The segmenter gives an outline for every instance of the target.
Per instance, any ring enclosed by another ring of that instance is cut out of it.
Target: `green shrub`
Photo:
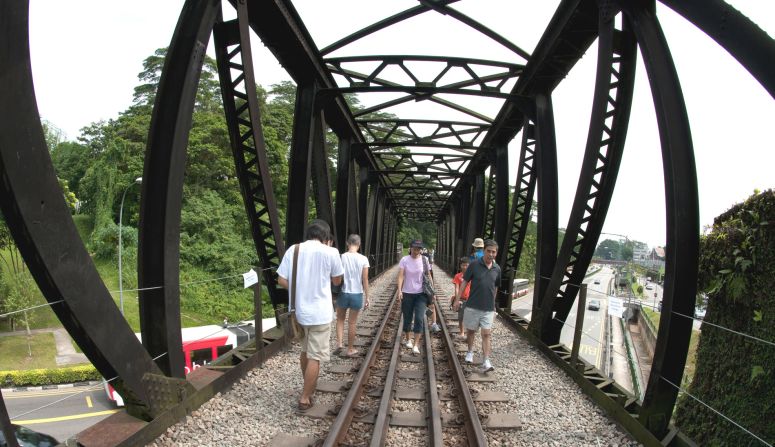
[[[13,387],[16,386],[37,386],[79,382],[98,380],[102,380],[102,378],[93,365],[81,365],[81,366],[47,369],[18,370],[10,371],[0,371],[0,376],[3,386]]]
[[[753,196],[716,218],[711,232],[701,238],[699,265],[699,289],[708,294],[708,304],[704,321],[764,340],[775,340],[775,265],[775,193],[770,190]],[[688,392],[763,439],[771,441],[775,439],[775,424],[771,421],[775,410],[775,350],[768,344],[704,323],[698,347],[696,371]],[[758,441],[692,398],[682,397],[676,411],[676,425],[701,445],[758,445]]]

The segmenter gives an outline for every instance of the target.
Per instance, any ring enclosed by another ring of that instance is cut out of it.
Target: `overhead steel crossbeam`
[[[316,85],[321,88],[335,88],[336,84],[331,73],[327,70],[322,56],[290,0],[277,0],[265,2],[256,0],[248,0],[249,21],[251,28],[282,65],[298,85]],[[341,95],[333,95],[324,100],[320,99],[320,104],[325,115],[327,125],[342,139],[350,140],[354,144],[366,142],[345,100]],[[362,165],[374,166],[369,151],[356,151],[353,155]],[[229,0],[235,6],[235,0]]]
[[[449,57],[415,56],[363,56],[359,57],[333,58],[325,60],[332,74],[339,75],[346,81],[350,88],[356,88],[373,89],[378,92],[380,88],[404,88],[399,91],[411,91],[410,88],[438,88],[453,92],[458,90],[473,91],[484,93],[500,94],[506,82],[519,76],[524,66],[516,64],[484,60]],[[406,78],[404,83],[391,82],[378,76],[392,67],[396,67],[405,74]],[[362,73],[342,68],[348,64],[362,64],[367,62],[373,62],[378,64],[370,73]],[[419,75],[413,70],[420,63],[425,66],[434,64],[439,65],[434,75]],[[451,84],[438,85],[446,76],[453,73],[468,76],[468,78]],[[489,68],[497,68],[503,71],[484,75],[476,71]]]
[[[419,174],[427,175],[432,174],[453,176],[457,178],[463,175],[461,170],[472,157],[460,156],[456,155],[448,156],[437,154],[409,153],[393,153],[389,154],[381,153],[375,153],[374,156],[379,172],[387,174],[393,171],[398,170],[405,172],[415,172]],[[431,158],[428,160],[417,160],[417,158]]]
[[[435,144],[445,147],[478,148],[475,142],[491,127],[487,124],[458,121],[426,120],[415,119],[407,120],[367,119],[358,119],[357,122],[366,136],[370,147],[387,145],[396,146],[431,146]],[[424,127],[432,127],[431,131],[422,132]],[[445,143],[446,140],[451,140],[455,143]]]

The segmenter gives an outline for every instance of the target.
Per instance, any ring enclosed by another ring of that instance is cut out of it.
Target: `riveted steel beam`
[[[663,307],[650,375],[638,419],[657,437],[662,437],[667,431],[683,374],[692,328],[692,320],[676,314],[693,315],[696,294],[700,227],[697,182],[691,134],[685,105],[679,81],[665,37],[649,2],[630,3],[620,2],[621,9],[629,18],[642,53],[653,97],[662,150],[666,203],[666,261],[663,291]]]
[[[633,94],[636,59],[636,40],[630,29],[626,27],[621,31],[614,28],[614,16],[601,14],[599,29],[597,76],[587,143],[576,194],[562,244],[548,288],[542,302],[545,309],[551,309],[554,316],[550,321],[547,330],[547,345],[559,343],[561,332],[590,263],[596,247],[613,193],[623,152]]]
[[[210,34],[220,9],[220,0],[186,1],[167,54],[158,87],[151,120],[146,151],[142,188],[138,254],[139,313],[143,344],[165,374],[172,377],[184,378],[184,364],[180,320],[179,257],[180,224],[186,151],[199,78]]]
[[[517,172],[509,217],[504,238],[505,242],[501,251],[503,258],[500,264],[502,271],[502,280],[500,290],[508,294],[503,307],[511,310],[511,294],[516,273],[521,256],[530,220],[537,175],[537,167],[535,155],[536,145],[535,126],[529,120],[523,130],[520,156],[517,168]]]
[[[313,115],[311,159],[312,163],[312,182],[314,189],[314,195],[317,217],[329,223],[332,233],[335,237],[338,233],[333,206],[333,201],[329,165],[329,160],[327,152],[325,136],[325,122],[322,113],[318,112]]]
[[[496,171],[496,163],[490,164],[488,180],[486,184],[486,196],[484,204],[485,208],[483,215],[484,216],[482,228],[482,238],[493,239],[494,237],[495,202],[495,192],[498,179]]]
[[[337,168],[337,177],[336,212],[335,214],[337,231],[336,236],[337,246],[343,251],[346,246],[346,239],[348,234],[349,216],[352,211],[354,213],[358,211],[350,205],[354,202],[351,197],[352,190],[350,184],[353,168],[353,161],[351,155],[351,147],[349,139],[344,139],[339,141]]]
[[[161,374],[161,370],[138,341],[116,305],[96,269],[73,223],[70,210],[65,203],[50,157],[35,99],[29,52],[29,11],[27,3],[0,2],[0,59],[0,180],[0,208],[18,249],[44,297],[62,324],[99,372],[123,395],[130,411],[138,417],[148,418],[149,389],[142,379],[144,373]]]
[[[533,307],[540,312],[534,312],[530,325],[531,330],[543,337],[551,317],[551,312],[545,308],[542,299],[549,284],[549,280],[554,267],[557,255],[558,219],[558,184],[556,142],[552,104],[551,97],[547,94],[536,94],[536,131],[537,139],[536,160],[538,176],[537,182],[538,192],[538,214],[536,268]]]
[[[706,33],[727,51],[756,78],[759,83],[775,98],[775,66],[772,62],[775,58],[775,40],[751,20],[726,2],[721,0],[661,0],[659,1],[674,10]]]
[[[315,94],[316,88],[314,84],[297,85],[296,101],[294,113],[293,135],[289,160],[289,177],[295,180],[288,185],[288,203],[286,213],[286,244],[293,244],[303,241],[305,226],[307,222],[311,175],[312,159],[312,144],[315,116],[316,112],[315,101]]]
[[[287,290],[278,287],[275,271],[285,250],[279,223],[278,213],[267,158],[256,88],[248,21],[247,3],[241,2],[237,4],[238,19],[227,22],[218,21],[213,31],[222,97],[233,157],[253,240],[264,278],[272,303],[276,307],[287,302]]]

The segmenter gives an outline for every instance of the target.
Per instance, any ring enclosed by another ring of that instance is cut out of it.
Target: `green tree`
[[[91,155],[89,148],[85,145],[75,142],[66,141],[51,147],[51,156],[53,165],[57,175],[61,180],[66,181],[69,188],[75,195],[80,196],[79,188],[81,180],[84,176],[87,168],[90,162],[89,158]]]

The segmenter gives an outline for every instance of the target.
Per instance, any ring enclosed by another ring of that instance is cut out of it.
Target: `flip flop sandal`
[[[298,402],[298,411],[303,412],[309,410],[313,405],[312,401],[308,402],[310,403],[304,403]]]
[[[331,353],[334,355],[341,355],[344,348],[342,347],[338,347]]]
[[[341,356],[347,358],[353,358],[358,357],[359,353],[360,352],[356,351],[352,353],[346,352],[341,355]]]

